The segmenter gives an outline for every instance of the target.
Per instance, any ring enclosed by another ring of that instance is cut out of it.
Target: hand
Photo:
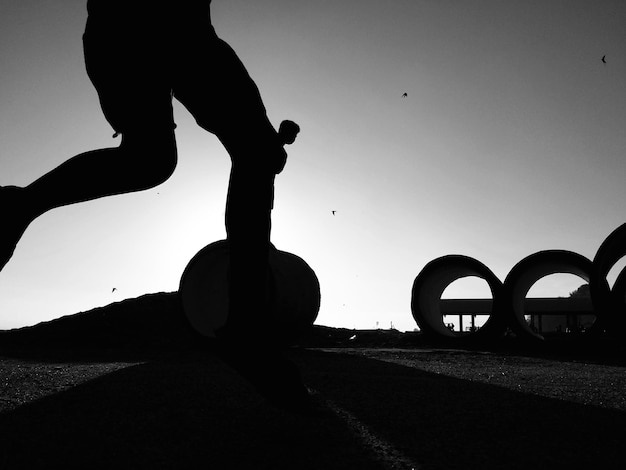
[[[292,144],[295,140],[301,128],[294,122],[289,120],[285,120],[281,122],[279,127],[278,136],[280,142],[283,146]],[[287,158],[287,154],[285,150],[281,148],[282,154],[279,162],[277,162],[277,168],[276,175],[283,171]]]
[[[289,120],[285,120],[281,122],[279,128],[278,135],[282,145],[289,145],[293,143],[296,139],[297,135],[300,131],[300,127],[294,122]]]

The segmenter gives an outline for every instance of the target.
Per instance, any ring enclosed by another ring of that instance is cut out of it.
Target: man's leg
[[[95,199],[106,196],[131,192],[152,188],[167,180],[176,167],[177,159],[176,144],[173,129],[161,133],[139,132],[125,134],[120,147],[90,151],[72,158],[24,188],[28,198],[34,202],[37,215],[55,207]]]
[[[269,334],[271,327],[266,296],[274,174],[283,167],[285,155],[277,133],[268,120],[258,89],[231,48],[224,41],[207,39],[190,45],[197,54],[189,54],[174,82],[174,95],[192,114],[200,126],[216,135],[224,145],[232,160],[226,212],[226,225],[230,251],[230,267],[229,318],[225,327],[218,332],[217,352],[223,360],[234,368],[252,383],[263,396],[276,406],[300,412],[308,411],[311,405],[308,391],[302,382],[297,367],[283,355],[273,337]]]
[[[272,339],[268,337],[271,333],[268,307],[269,271],[268,261],[270,242],[271,218],[271,208],[273,188],[273,175],[262,169],[240,168],[233,164],[229,184],[226,211],[226,228],[230,253],[229,314],[228,325],[237,335],[247,331],[248,341],[254,338],[272,344]],[[251,154],[255,153],[250,149]]]
[[[89,14],[83,39],[86,70],[97,91],[104,115],[115,131],[123,135],[120,147],[90,151],[72,158],[24,188],[8,187],[0,188],[0,220],[2,227],[0,234],[0,270],[6,264],[22,234],[31,221],[52,208],[107,196],[151,188],[166,180],[173,173],[177,158],[171,97],[171,39],[168,35],[167,19],[149,17],[150,21],[145,21],[144,14],[151,10],[146,3],[120,11],[116,2],[90,2]]]
[[[66,205],[95,199],[106,196],[131,192],[151,188],[166,180],[172,173],[176,165],[177,155],[173,130],[159,133],[140,132],[126,134],[120,147],[90,151],[72,158],[24,188],[12,187],[0,187],[0,215],[3,229],[0,233],[0,270],[7,263],[24,231],[33,220],[50,209]]]
[[[174,95],[190,112],[200,126],[216,135],[223,144],[231,157],[232,165],[226,212],[226,227],[230,250],[230,272],[231,282],[229,322],[233,329],[247,325],[249,335],[266,321],[265,288],[267,281],[270,222],[274,175],[284,163],[285,154],[277,133],[269,121],[258,89],[232,48],[222,40],[210,35],[198,35],[186,39],[187,54],[181,60],[174,79]]]

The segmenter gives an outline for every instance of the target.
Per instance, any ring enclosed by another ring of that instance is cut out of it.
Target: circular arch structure
[[[305,261],[293,254],[281,251],[271,246],[269,254],[270,279],[268,283],[269,315],[266,321],[277,333],[277,337],[288,342],[310,327],[314,322],[320,309],[320,286],[316,275]],[[229,260],[228,241],[222,240],[206,246],[195,255],[188,264],[181,278],[179,290],[185,317],[192,329],[203,337],[214,338],[216,330],[225,325],[228,317],[228,272]]]
[[[524,339],[545,340],[544,336],[534,331],[526,322],[525,299],[530,288],[540,279],[551,274],[563,273],[577,275],[589,283],[593,267],[592,262],[580,254],[563,250],[548,250],[535,253],[523,259],[514,266],[507,276],[504,282],[504,294],[502,298],[507,302],[501,306],[508,318],[508,323],[514,331]],[[600,319],[596,312],[596,320],[588,333],[599,330]]]
[[[600,246],[594,258],[592,275],[590,281],[590,289],[595,309],[606,318],[606,327],[614,333],[621,332],[626,325],[626,306],[625,289],[626,283],[624,271],[621,272],[612,289],[609,288],[607,277],[610,271],[617,262],[626,255],[626,224],[623,224],[611,233]]]
[[[434,337],[460,341],[487,340],[496,338],[504,333],[505,326],[495,307],[498,300],[501,295],[502,283],[489,268],[479,261],[473,258],[461,255],[448,255],[436,259],[428,263],[417,276],[413,284],[411,306],[412,314],[417,324],[424,333]],[[448,329],[444,323],[440,303],[441,297],[446,287],[456,280],[471,276],[478,277],[486,281],[491,291],[493,300],[491,313],[486,323],[477,331],[463,336]]]
[[[624,268],[618,276],[610,292],[610,300],[611,304],[608,327],[611,333],[618,335],[626,330],[626,268]]]
[[[617,277],[615,282],[611,290],[611,294],[615,301],[618,302],[626,303],[626,268],[624,268]]]

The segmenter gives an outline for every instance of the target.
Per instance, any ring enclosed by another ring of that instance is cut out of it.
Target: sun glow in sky
[[[592,259],[604,238],[626,220],[626,3],[620,0],[501,1],[361,0],[213,0],[212,17],[218,34],[234,47],[259,86],[272,122],[294,119],[302,128],[283,174],[277,177],[272,239],[276,247],[304,258],[318,275],[322,289],[322,306],[317,324],[353,328],[389,327],[409,330],[416,327],[410,313],[411,285],[423,266],[436,257],[454,253],[475,257],[490,267],[502,281],[516,262],[540,249],[568,249]],[[216,138],[199,129],[185,109],[175,106],[180,163],[172,179],[154,189],[53,210],[33,223],[0,277],[0,329],[28,325],[147,293],[176,290],[185,264],[202,246],[225,237],[223,218],[230,161]],[[118,145],[100,111],[96,95],[84,71],[81,40],[86,15],[85,0],[33,1],[1,2],[0,23],[0,185],[26,185],[78,152]],[[566,295],[583,281],[559,278],[536,290],[535,295]],[[455,294],[461,297],[477,297],[474,283],[464,283]]]

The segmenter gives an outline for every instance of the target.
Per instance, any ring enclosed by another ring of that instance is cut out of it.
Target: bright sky
[[[416,327],[410,312],[411,284],[424,265],[438,256],[455,253],[475,257],[491,268],[502,281],[516,262],[540,249],[568,249],[592,258],[604,238],[626,220],[626,3],[622,0],[387,0],[213,0],[212,14],[217,33],[234,47],[258,85],[273,123],[292,118],[303,127],[284,172],[277,179],[272,239],[276,246],[304,258],[318,275],[322,289],[322,306],[317,324],[353,328],[389,327],[410,330]],[[148,293],[176,290],[185,264],[202,246],[225,237],[223,216],[230,160],[216,138],[200,130],[179,105],[176,114],[180,163],[172,179],[156,189],[53,210],[33,223],[0,277],[0,329],[24,326]],[[87,150],[117,145],[84,70],[81,39],[86,13],[85,0],[0,1],[0,185],[26,185],[72,156]],[[565,295],[584,281],[558,277],[536,295]],[[466,283],[455,292],[458,297],[480,297],[480,289]]]

